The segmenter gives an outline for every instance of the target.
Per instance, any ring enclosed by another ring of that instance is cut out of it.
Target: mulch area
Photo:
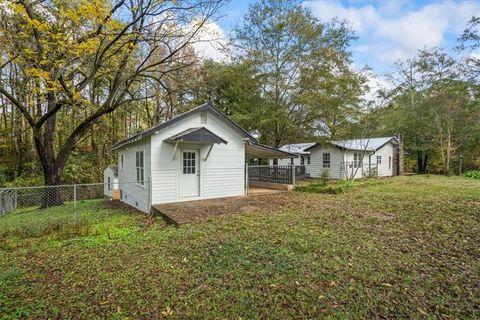
[[[267,209],[271,210],[285,205],[286,201],[285,197],[280,194],[263,194],[250,196],[221,198],[164,204],[159,204],[153,205],[155,213],[163,217],[169,223],[177,225],[194,222],[202,221],[212,217],[228,214],[235,214],[249,212],[257,210]]]

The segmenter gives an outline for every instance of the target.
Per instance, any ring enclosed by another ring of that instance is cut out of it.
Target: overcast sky
[[[417,50],[427,47],[442,46],[451,52],[457,44],[458,35],[464,30],[469,19],[474,15],[480,15],[480,1],[373,1],[346,0],[342,1],[328,0],[324,1],[305,1],[304,5],[311,9],[317,17],[324,21],[336,17],[347,19],[360,38],[351,47],[356,68],[361,68],[366,65],[371,66],[378,75],[390,71],[393,63],[399,59],[404,59],[414,55]],[[245,0],[233,0],[221,10],[222,17],[215,23],[209,26],[209,32],[214,34],[214,38],[221,39],[230,33],[234,26],[241,23],[251,1]],[[206,56],[220,58],[215,49],[208,46],[199,48]]]

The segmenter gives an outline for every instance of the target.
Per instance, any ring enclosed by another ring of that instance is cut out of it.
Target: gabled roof
[[[192,142],[211,143],[215,143],[219,144],[222,143],[227,144],[227,141],[212,132],[204,127],[199,127],[195,128],[190,128],[164,140],[164,141],[169,142],[175,142],[179,141]]]
[[[288,144],[281,147],[279,149],[286,152],[298,154],[308,154],[310,153],[304,149],[306,149],[316,144],[314,143],[316,142],[307,142],[309,143],[304,143]]]
[[[366,138],[345,140],[331,141],[327,142],[327,143],[336,147],[344,150],[363,151],[375,152],[381,148],[385,145],[390,142],[397,144],[398,142],[395,137],[376,137],[372,138]],[[307,148],[306,151],[307,151],[320,144],[316,142],[316,144],[312,146]]]
[[[110,148],[114,150],[154,134],[158,131],[175,123],[193,114],[204,111],[210,111],[215,114],[227,124],[233,128],[243,136],[256,143],[258,142],[255,138],[229,118],[222,112],[213,106],[213,102],[208,102],[189,111],[179,115],[171,119],[146,130],[142,132],[122,140],[117,143]]]

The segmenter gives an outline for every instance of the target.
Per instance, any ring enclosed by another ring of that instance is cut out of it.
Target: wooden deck
[[[155,204],[151,206],[154,214],[163,217],[166,222],[178,226],[185,223],[198,222],[221,215],[230,214],[239,214],[259,209],[266,209],[276,205],[281,205],[282,201],[279,201],[277,193],[285,192],[276,190],[255,188],[257,190],[250,190],[250,196],[220,198],[163,204]],[[251,191],[255,192],[253,195]]]

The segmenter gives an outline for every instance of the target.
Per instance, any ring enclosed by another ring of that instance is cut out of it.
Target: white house
[[[107,197],[113,197],[113,191],[118,189],[118,166],[116,165],[108,165],[104,171],[104,195]]]
[[[330,141],[322,143],[307,143],[284,145],[280,150],[289,150],[299,157],[296,159],[284,159],[278,160],[278,165],[285,165],[293,162],[296,165],[302,165],[301,160],[303,157],[306,173],[313,177],[320,177],[324,171],[327,172],[330,178],[337,179],[351,178],[356,179],[368,176],[392,176],[397,174],[398,162],[398,140],[394,137],[382,137],[380,138],[369,138],[334,141]]]
[[[174,202],[245,195],[247,182],[245,169],[246,159],[292,158],[296,155],[260,144],[255,138],[208,102],[190,111],[117,143],[111,148],[118,151],[118,177],[122,201],[145,212],[149,212],[151,204]]]

